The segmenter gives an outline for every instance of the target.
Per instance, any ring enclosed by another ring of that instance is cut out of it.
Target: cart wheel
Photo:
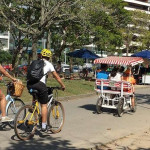
[[[123,108],[124,104],[124,98],[120,98],[118,104],[117,109],[117,113],[119,117],[123,117],[122,116],[124,112]]]
[[[134,102],[134,108],[131,107],[131,111],[134,112],[136,112],[137,108],[137,101],[135,97]]]
[[[98,114],[102,113],[102,108],[103,98],[101,97],[99,98],[98,99],[96,105],[96,110]]]

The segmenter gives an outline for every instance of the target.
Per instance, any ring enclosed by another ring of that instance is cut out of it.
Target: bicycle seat
[[[35,94],[33,93],[38,94],[38,90],[32,89],[30,89],[29,92],[31,94]]]

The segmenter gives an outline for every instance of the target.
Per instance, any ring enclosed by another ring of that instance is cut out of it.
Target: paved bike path
[[[150,93],[149,95],[150,88],[142,88],[136,90],[138,103],[138,111],[134,114],[129,112],[123,115],[123,117],[118,117],[114,115],[114,111],[107,111],[99,115],[95,113],[95,106],[97,99],[97,95],[92,95],[87,97],[81,98],[77,98],[76,100],[68,101],[64,101],[62,102],[64,106],[65,110],[66,117],[65,122],[63,129],[60,133],[56,134],[50,134],[46,133],[42,134],[41,132],[37,131],[33,139],[26,141],[21,141],[16,138],[13,130],[8,128],[9,127],[4,128],[0,127],[0,150],[41,150],[68,150],[66,149],[73,150],[86,149],[94,147],[100,144],[104,144],[113,140],[123,137],[132,133],[142,132],[146,129],[150,128],[150,119],[149,115],[150,111]]]

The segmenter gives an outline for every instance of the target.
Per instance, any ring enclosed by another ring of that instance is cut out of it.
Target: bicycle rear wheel
[[[64,124],[65,116],[64,108],[62,104],[60,102],[56,101],[55,101],[54,105],[53,103],[48,112],[48,119],[47,121],[50,128],[50,131],[53,133],[57,133],[61,131]]]
[[[38,120],[38,116],[37,112],[34,112],[34,115],[33,112],[33,107],[29,105],[26,105],[24,106],[17,112],[14,123],[14,130],[17,137],[22,140],[27,140],[33,137],[36,129],[37,127]]]
[[[18,110],[25,105],[23,101],[20,99],[14,98],[14,101],[10,101],[12,102],[8,104],[6,112],[7,116],[8,116],[13,119],[15,119],[15,116]],[[9,123],[9,124],[13,129],[14,125],[14,121],[10,122]]]

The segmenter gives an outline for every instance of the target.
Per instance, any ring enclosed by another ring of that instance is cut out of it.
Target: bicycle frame
[[[38,122],[36,122],[32,121],[32,119],[34,115],[35,111],[37,111],[38,116],[40,113],[38,100],[37,102],[36,100],[35,104],[32,114],[28,121],[28,124],[32,125],[31,124],[39,123],[39,119],[38,118]],[[25,120],[21,120],[17,122],[21,124],[22,124],[22,122],[23,124],[30,113],[29,111],[28,111],[24,119]]]
[[[30,118],[29,119],[28,124],[29,124],[39,123],[39,119],[38,118],[38,122],[33,122],[32,119],[34,115],[35,111],[37,111],[37,114],[40,115],[39,102],[36,100],[35,104],[34,109]],[[47,102],[47,107],[51,107],[52,101],[54,100],[53,95],[54,94],[51,94],[47,97],[50,99],[48,103]],[[56,116],[55,113],[54,109],[53,111],[53,116],[55,116],[59,117],[59,114],[57,106],[56,108]],[[28,111],[24,119],[25,120],[21,120],[17,123],[21,123],[20,124],[25,122],[25,121],[29,114],[29,113]]]
[[[6,112],[11,102],[13,102],[14,105],[14,99],[10,96],[12,95],[7,94],[6,97],[5,97],[8,102],[6,106]],[[16,110],[15,104],[14,107]]]

